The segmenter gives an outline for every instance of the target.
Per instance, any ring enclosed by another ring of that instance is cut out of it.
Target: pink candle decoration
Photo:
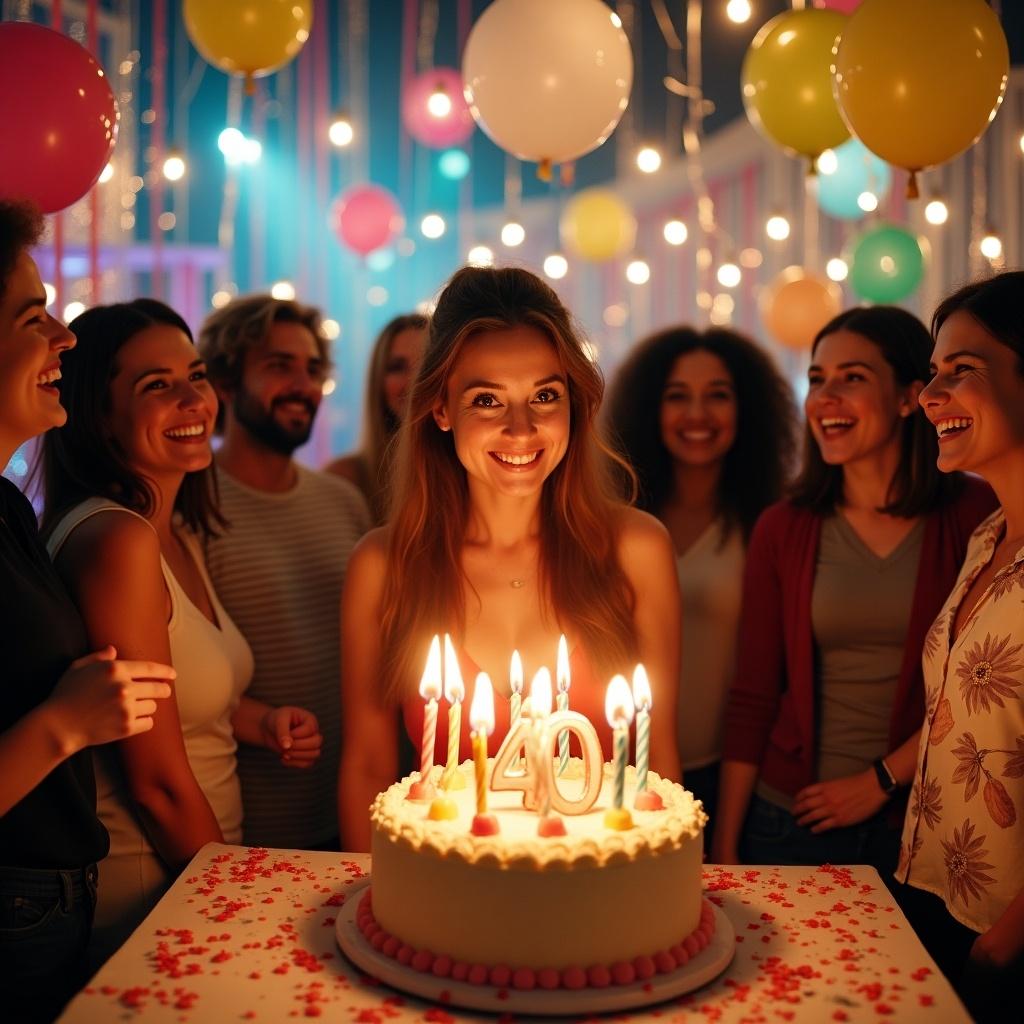
[[[487,673],[479,673],[476,678],[473,697],[469,711],[476,792],[476,812],[471,827],[472,834],[478,836],[496,835],[500,831],[497,817],[487,812],[487,739],[494,729],[494,699],[492,685]]]
[[[461,711],[465,693],[465,688],[457,656],[449,634],[445,633],[444,638],[444,695],[449,704],[447,753],[446,764],[439,784],[443,790],[456,790],[465,788],[465,778],[457,771],[459,760],[459,752],[461,737]]]
[[[650,723],[650,711],[653,702],[651,689],[646,671],[642,664],[638,664],[634,670],[632,688],[633,700],[637,710],[636,719],[636,751],[635,758],[637,781],[637,789],[634,801],[635,809],[651,811],[664,809],[664,805],[660,795],[648,789],[647,784],[649,761]]]
[[[613,731],[614,758],[613,771],[613,804],[606,811],[604,821],[606,827],[620,832],[633,827],[631,812],[624,806],[624,792],[625,772],[629,743],[629,727],[634,715],[633,699],[629,684],[623,676],[615,675],[607,688],[605,707],[607,720]]]
[[[563,633],[559,638],[556,668],[557,694],[557,711],[565,711],[569,710],[568,695],[570,684],[570,673],[568,649],[566,638]],[[559,761],[558,774],[560,778],[567,770],[569,759],[569,731],[564,729],[558,733],[558,749]]]
[[[439,636],[435,635],[431,643],[425,668],[418,691],[426,702],[424,710],[424,722],[420,753],[420,763],[419,778],[411,784],[407,799],[418,802],[428,802],[434,798],[436,791],[430,777],[434,762],[438,700],[442,693],[441,678],[441,653]]]
[[[511,659],[509,676],[510,686],[510,725],[509,732],[514,733],[520,720],[522,695],[524,677],[522,661],[518,651],[514,649]],[[519,767],[518,751],[513,761],[513,767]]]

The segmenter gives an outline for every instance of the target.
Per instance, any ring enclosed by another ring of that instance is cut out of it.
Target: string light
[[[273,298],[279,300],[290,301],[295,299],[296,293],[294,285],[290,281],[284,280],[279,280],[271,286],[270,293]]]
[[[788,238],[791,230],[789,220],[781,214],[774,214],[767,219],[765,230],[769,238],[775,241],[782,241]]]
[[[945,224],[948,219],[949,213],[947,204],[940,198],[934,198],[927,203],[924,213],[926,221],[933,225],[940,225]]]
[[[645,284],[649,281],[651,274],[650,268],[646,261],[639,259],[631,261],[627,266],[626,271],[626,277],[629,282],[636,285],[641,285]]]
[[[218,147],[224,155],[225,163],[232,167],[244,163],[253,164],[260,159],[262,151],[261,143],[255,139],[248,138],[236,128],[230,127],[223,130],[218,137]]]
[[[386,288],[380,285],[376,285],[369,288],[366,294],[366,301],[372,306],[378,307],[383,305],[389,300],[389,294]]]
[[[636,156],[636,165],[641,172],[648,174],[655,173],[661,166],[662,162],[662,158],[658,150],[649,146],[645,146],[639,150]]]
[[[525,239],[525,230],[522,224],[515,221],[509,221],[502,227],[500,236],[503,245],[514,248],[522,244]]]
[[[181,151],[177,149],[171,149],[163,162],[162,169],[163,175],[168,181],[175,182],[179,181],[185,176],[187,169],[187,164]]]
[[[467,254],[467,261],[468,265],[476,267],[491,267],[494,263],[494,253],[488,246],[480,244],[472,247]]]
[[[452,110],[452,101],[448,93],[443,84],[439,84],[427,99],[427,109],[431,116],[438,119],[442,119],[448,116]]]
[[[728,0],[726,7],[726,13],[729,20],[737,24],[741,24],[747,22],[753,14],[749,0]]]
[[[328,129],[329,141],[338,148],[345,148],[354,141],[354,129],[348,117],[343,114],[338,114],[333,119]]]
[[[825,149],[819,156],[816,163],[818,173],[826,176],[834,174],[838,169],[838,159],[834,151],[830,149]]]
[[[48,282],[44,282],[44,288],[46,299],[46,306],[48,307],[52,305],[56,299],[56,290],[55,286]]]
[[[603,322],[610,327],[620,327],[624,325],[628,318],[628,308],[621,304],[612,304],[603,310]]]
[[[450,180],[457,181],[463,179],[469,172],[471,165],[470,157],[466,152],[458,148],[452,148],[441,153],[438,159],[438,168],[442,176]]]
[[[87,310],[85,304],[79,301],[70,301],[64,308],[63,313],[63,317],[65,324],[69,323]]]
[[[420,229],[423,236],[429,239],[438,239],[444,235],[447,226],[443,218],[439,214],[431,213],[423,217],[420,225]]]
[[[666,222],[663,228],[663,235],[667,243],[674,246],[681,246],[687,241],[688,235],[688,230],[685,223],[680,220],[673,219]]]
[[[867,190],[859,194],[857,199],[857,203],[860,209],[866,212],[872,212],[876,210],[879,204],[878,197],[872,192]]]
[[[111,180],[114,174],[114,166],[112,162],[108,162],[104,167],[98,179],[98,183],[104,184]]]
[[[552,253],[545,258],[543,262],[543,270],[546,276],[554,280],[558,280],[564,278],[568,271],[568,262],[562,254],[558,253]]]
[[[994,231],[989,230],[981,240],[979,246],[981,252],[988,260],[993,261],[997,260],[1003,255],[1003,245],[999,236]]]
[[[740,282],[742,278],[742,273],[739,266],[730,260],[723,263],[719,266],[716,276],[718,281],[723,287],[730,288],[736,287]]]
[[[328,340],[335,340],[339,338],[341,334],[341,327],[337,320],[328,318],[322,321],[322,329],[325,336]]]
[[[849,271],[847,263],[841,257],[833,257],[827,261],[826,268],[826,273],[829,278],[836,282],[841,282],[847,278]]]
[[[332,378],[327,378],[322,385],[322,393],[325,397],[331,395],[336,389],[336,381]]]

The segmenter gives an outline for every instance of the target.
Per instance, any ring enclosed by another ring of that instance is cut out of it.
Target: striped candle
[[[652,696],[648,678],[643,664],[638,664],[634,670],[632,690],[634,703],[637,709],[636,724],[636,758],[637,792],[646,791],[649,762],[650,726],[650,709],[652,705]]]
[[[559,638],[556,667],[557,691],[557,711],[569,711],[569,704],[568,693],[570,685],[570,673],[568,651],[566,638],[563,633]],[[569,757],[569,731],[564,729],[558,733],[558,744],[559,762],[558,775],[562,776],[568,767]]]
[[[459,752],[461,736],[461,712],[465,691],[457,656],[449,634],[445,633],[444,638],[444,694],[449,703],[447,755],[445,768],[441,780],[441,787],[446,790],[452,788],[464,788],[464,782],[460,777],[457,784],[456,776],[459,760]]]
[[[487,808],[486,790],[487,786],[486,774],[487,764],[487,739],[494,728],[494,708],[493,689],[489,678],[486,673],[479,673],[476,678],[469,716],[471,731],[471,740],[473,753],[476,793],[476,812],[478,816],[486,814]]]
[[[625,765],[628,754],[628,728],[624,726],[614,729],[614,777],[613,806],[617,809],[622,808],[624,804],[624,774]]]
[[[518,650],[514,650],[511,658],[509,678],[510,682],[510,733],[514,731],[521,717],[522,701],[522,693],[524,680],[523,665]],[[512,761],[512,767],[517,770],[520,760],[517,752]]]
[[[629,684],[623,676],[617,674],[610,682],[606,692],[605,710],[608,723],[613,730],[614,751],[613,774],[613,810],[618,811],[623,808],[625,767],[628,757],[628,737],[629,729],[634,713],[634,704]]]

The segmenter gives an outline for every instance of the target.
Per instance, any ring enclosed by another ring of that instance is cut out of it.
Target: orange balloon
[[[762,294],[761,312],[764,325],[773,338],[786,347],[794,349],[808,349],[819,331],[842,310],[842,290],[831,280],[798,266],[791,266],[778,275]]]

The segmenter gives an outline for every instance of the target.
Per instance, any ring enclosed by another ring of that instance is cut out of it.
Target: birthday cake
[[[538,836],[538,814],[524,806],[523,794],[508,790],[489,793],[487,810],[496,827],[496,835],[474,835],[475,798],[473,762],[457,767],[466,785],[447,789],[453,816],[434,821],[424,804],[409,798],[417,776],[407,778],[379,794],[372,807],[372,884],[358,910],[357,925],[374,948],[412,969],[471,983],[522,988],[576,988],[631,984],[682,967],[710,941],[714,916],[701,895],[702,835],[707,818],[699,801],[677,784],[648,773],[646,789],[660,799],[661,810],[631,810],[632,826],[620,830],[607,827],[606,813],[614,798],[611,764],[602,765],[599,796],[586,812],[564,815],[564,835]],[[587,785],[583,763],[574,757],[557,781],[558,791],[570,800]],[[636,771],[625,768],[625,806],[633,809],[637,787]]]

